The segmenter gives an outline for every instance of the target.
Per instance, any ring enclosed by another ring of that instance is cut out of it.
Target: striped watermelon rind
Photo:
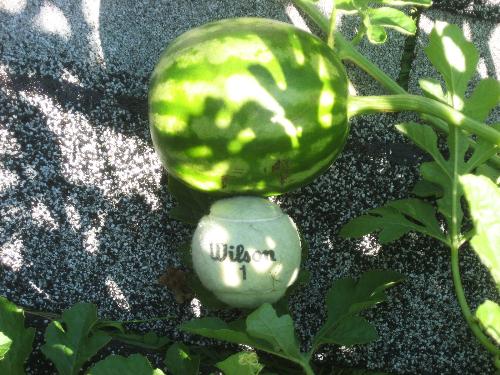
[[[162,163],[170,174],[194,189],[231,195],[237,194],[270,195],[280,194],[307,184],[328,168],[343,148],[349,131],[347,115],[347,77],[343,66],[330,48],[317,37],[286,23],[260,18],[240,18],[214,22],[188,31],[173,41],[161,56],[152,74],[149,93],[149,111],[150,127],[153,143]]]

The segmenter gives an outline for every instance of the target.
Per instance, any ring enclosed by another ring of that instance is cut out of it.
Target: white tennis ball
[[[273,303],[283,296],[286,290],[296,279],[299,272],[301,257],[301,242],[296,226],[290,217],[282,212],[279,206],[264,198],[244,196],[219,200],[212,205],[209,214],[201,219],[194,234],[192,242],[192,256],[194,268],[203,285],[215,294],[217,298],[233,307],[254,308],[266,302]]]

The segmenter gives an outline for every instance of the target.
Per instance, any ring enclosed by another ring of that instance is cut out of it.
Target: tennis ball
[[[264,198],[243,196],[218,200],[211,206],[210,213],[201,219],[195,231],[192,242],[192,256],[194,269],[203,285],[215,294],[218,299],[233,307],[246,308],[254,308],[266,302],[273,303],[283,296],[287,288],[294,283],[299,272],[301,257],[301,241],[296,226],[290,217],[282,212],[279,206]]]

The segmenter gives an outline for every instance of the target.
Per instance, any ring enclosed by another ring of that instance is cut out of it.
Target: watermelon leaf
[[[442,196],[442,190],[439,186],[427,181],[423,180],[419,180],[415,185],[411,192],[417,196],[418,197],[428,197],[437,198]]]
[[[228,323],[216,318],[207,318],[195,319],[181,325],[182,330],[200,335],[233,343],[247,345],[253,348],[265,351],[272,354],[277,354],[283,357],[291,359],[302,359],[298,342],[294,331],[293,322],[289,314],[278,317],[273,307],[270,304],[266,303],[247,316],[246,321],[238,320]]]
[[[448,103],[458,110],[463,109],[465,92],[469,81],[475,73],[479,57],[477,50],[473,44],[466,40],[462,31],[458,26],[439,21],[435,25],[429,37],[429,45],[424,49],[428,58],[437,70],[442,76],[446,84],[448,91]]]
[[[328,344],[333,344],[345,346],[351,346],[361,344],[366,344],[376,340],[378,336],[377,332],[374,326],[361,316],[354,315],[352,316],[347,316],[330,330],[323,335],[321,343]]]
[[[296,337],[292,319],[290,315],[283,315],[278,317],[273,307],[268,303],[264,303],[247,317],[246,322],[247,331],[249,335],[255,338],[265,340],[273,347],[275,352],[283,353],[290,358],[300,358],[301,355],[298,341]]]
[[[337,9],[341,10],[350,11],[354,11],[356,10],[356,6],[354,4],[353,0],[335,0],[335,5]]]
[[[359,217],[352,220],[343,227],[340,232],[340,236],[358,238],[375,231],[380,231],[379,236],[380,243],[384,244],[398,239],[405,234],[411,231],[416,231],[433,237],[447,244],[447,240],[444,235],[436,218],[434,207],[430,204],[415,198],[410,198],[387,203],[384,207],[372,209],[365,215]]]
[[[259,363],[257,354],[254,352],[250,352],[244,351],[232,355],[227,358],[223,361],[217,363],[216,367],[223,371],[224,375],[257,375],[260,373],[264,366]]]
[[[423,92],[425,96],[429,97],[435,100],[442,102],[446,102],[445,95],[441,86],[441,82],[436,79],[428,78],[423,78],[418,81],[419,85]]]
[[[216,198],[214,195],[192,189],[169,174],[168,179],[168,188],[173,197],[177,200],[178,205],[173,208],[169,213],[172,218],[189,224],[196,225],[202,217],[208,213],[211,205]]]
[[[376,339],[377,335],[373,326],[363,318],[357,315],[362,311],[370,308],[386,300],[385,290],[403,281],[405,277],[399,273],[393,271],[377,270],[374,270],[363,273],[357,282],[352,278],[345,278],[336,280],[328,292],[326,301],[328,313],[327,320],[316,335],[313,341],[313,350],[326,343],[333,343],[346,346],[371,342]]]
[[[191,354],[189,348],[182,343],[175,343],[170,346],[166,353],[165,364],[170,372],[174,375],[197,375],[199,371],[200,361],[200,356],[196,354]]]
[[[87,373],[87,375],[164,375],[163,371],[159,369],[153,369],[147,358],[138,354],[133,354],[128,357],[124,357],[119,355],[111,355],[96,363]]]
[[[266,351],[272,352],[273,348],[266,341],[251,337],[246,331],[245,321],[239,320],[228,323],[218,318],[208,317],[207,318],[195,319],[184,323],[180,326],[181,330],[206,337],[238,344],[242,344]]]
[[[49,324],[45,332],[45,343],[41,348],[44,355],[54,363],[59,373],[63,375],[72,374],[78,374],[83,364],[93,356],[104,346],[111,340],[110,336],[104,332],[99,330],[94,330],[94,326],[98,322],[96,305],[87,303],[79,303],[66,310],[63,312],[61,321],[55,320]]]
[[[465,104],[464,113],[473,118],[479,121],[485,121],[492,109],[497,106],[500,101],[500,82],[495,79],[489,78],[481,80],[476,86],[471,96],[466,100]]]
[[[416,31],[416,27],[415,20],[400,10],[390,7],[371,7],[372,4],[377,4],[393,6],[430,6],[430,0],[417,0],[413,1],[395,0],[335,0],[336,9],[350,13],[357,13],[362,17],[363,27],[358,35],[355,39],[361,38],[365,30],[369,41],[375,44],[383,44],[387,39],[387,33],[386,29],[393,29],[403,34],[410,35],[414,35]]]
[[[448,143],[448,155],[444,157],[438,147],[437,136],[432,128],[415,123],[398,124],[397,129],[423,150],[430,154],[434,161],[421,164],[420,171],[424,181],[415,186],[414,193],[421,196],[436,198],[438,211],[445,217],[447,230],[441,229],[431,205],[417,199],[392,202],[381,208],[370,210],[368,214],[353,220],[342,229],[341,234],[358,237],[380,229],[380,243],[392,241],[410,230],[415,230],[440,240],[452,249],[452,264],[458,265],[458,250],[472,233],[471,246],[489,270],[500,292],[500,231],[498,226],[500,222],[500,191],[497,185],[499,173],[496,169],[483,164],[498,152],[496,146],[481,139],[471,148],[467,134],[457,127],[449,126]],[[421,80],[420,84],[425,94],[458,110],[469,114],[482,122],[500,101],[500,83],[491,79],[482,80],[469,98],[465,97],[469,82],[476,72],[479,55],[473,44],[468,41],[458,27],[438,21],[429,37],[429,44],[425,49],[428,58],[444,79],[446,86],[445,92],[438,80]],[[488,300],[476,311],[476,317],[485,331],[497,342],[500,329],[498,305]],[[475,230],[465,234],[461,234],[463,220],[462,199],[465,193]],[[456,283],[458,299],[464,298],[464,292],[460,285]],[[461,277],[455,266],[452,270],[454,279]],[[344,287],[353,287],[352,281],[346,281]],[[462,306],[463,313],[467,316],[467,307]],[[475,172],[486,176],[475,176],[469,173]],[[483,335],[475,331],[477,337]],[[496,123],[493,128],[500,128]]]
[[[489,179],[483,176],[465,175],[460,178],[470,210],[471,215],[474,225],[475,234],[470,242],[474,250],[482,262],[488,269],[494,280],[499,291],[500,291],[500,188]]]
[[[0,361],[2,361],[5,357],[7,353],[10,349],[12,345],[12,340],[2,332],[0,330]]]
[[[476,311],[475,316],[479,321],[483,329],[494,339],[497,344],[500,344],[500,307],[497,303],[487,300],[481,304]]]
[[[488,178],[493,182],[498,185],[500,184],[500,170],[497,169],[492,167],[487,164],[484,164],[479,166],[476,170],[476,174],[478,175],[482,175]]]
[[[387,7],[383,7],[377,8],[368,9],[365,14],[367,15],[370,21],[370,26],[375,26],[385,28],[390,28],[395,30],[399,32],[399,33],[413,35],[416,31],[416,25],[414,20],[401,11],[393,8]]]
[[[24,364],[31,351],[35,332],[35,328],[24,328],[24,315],[23,310],[5,298],[0,296],[0,374],[11,374],[13,375],[24,374]]]

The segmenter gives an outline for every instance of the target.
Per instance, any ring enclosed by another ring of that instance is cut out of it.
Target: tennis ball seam
[[[213,218],[224,221],[231,222],[263,222],[276,220],[281,218],[286,215],[282,214],[274,217],[268,218],[258,218],[252,219],[254,218],[244,219],[232,219],[218,216],[210,214],[208,218]]]

